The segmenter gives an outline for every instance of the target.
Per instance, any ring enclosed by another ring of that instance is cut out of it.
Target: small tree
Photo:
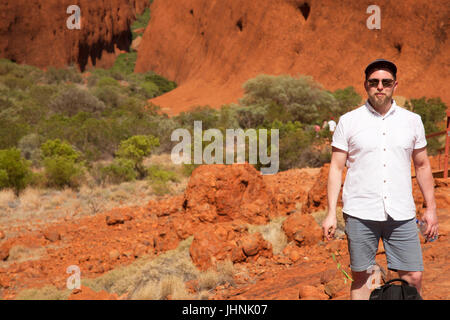
[[[19,195],[20,191],[24,189],[31,180],[32,173],[30,169],[30,161],[22,158],[20,150],[16,148],[10,148],[12,149],[0,150],[0,188],[11,188],[15,190],[16,195]]]
[[[46,141],[41,147],[45,172],[49,185],[60,188],[65,186],[76,187],[79,185],[79,179],[82,175],[83,171],[83,163],[80,159],[80,153],[73,149],[71,145],[58,139]]]
[[[148,156],[155,147],[159,146],[159,139],[151,135],[137,135],[121,142],[118,150],[115,155],[120,158],[128,159],[133,161],[135,168],[140,178],[145,177],[146,171],[142,164],[144,157]]]

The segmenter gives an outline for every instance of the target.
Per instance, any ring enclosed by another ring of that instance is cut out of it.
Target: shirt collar
[[[392,99],[392,101],[391,106],[389,110],[384,116],[385,117],[386,117],[394,113],[398,106],[397,105],[394,99]],[[380,115],[371,105],[368,99],[365,104],[368,110],[373,114],[381,117],[381,113]]]

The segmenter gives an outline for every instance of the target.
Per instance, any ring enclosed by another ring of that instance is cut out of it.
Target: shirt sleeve
[[[332,142],[332,146],[347,152],[348,150],[348,144],[347,137],[346,137],[343,119],[341,116],[337,125],[333,135]]]
[[[427,144],[427,139],[426,141],[424,126],[420,116],[418,116],[415,129],[415,140],[414,149],[419,149],[425,147]]]

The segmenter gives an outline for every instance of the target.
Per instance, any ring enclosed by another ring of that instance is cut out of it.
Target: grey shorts
[[[400,221],[395,221],[389,215],[387,221],[378,221],[364,220],[348,215],[344,213],[345,227],[345,232],[347,237],[351,263],[351,269],[356,272],[365,271],[375,264],[375,258],[380,238],[382,239],[387,259],[388,268],[392,270],[415,271],[423,271],[423,265],[422,252],[415,219]]]

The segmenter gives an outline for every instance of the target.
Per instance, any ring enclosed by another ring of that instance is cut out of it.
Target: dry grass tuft
[[[16,297],[15,300],[67,300],[71,292],[69,289],[62,290],[58,290],[55,286],[46,286],[45,287],[22,290]]]
[[[282,224],[287,217],[276,217],[267,224],[263,225],[247,225],[249,233],[260,232],[265,240],[271,243],[273,252],[276,255],[281,253],[287,244],[287,238],[282,228]]]
[[[10,203],[15,201],[16,197],[14,193],[11,189],[2,189],[4,190],[0,190],[0,209],[8,209]]]
[[[31,187],[27,187],[20,195],[20,200],[22,208],[26,210],[39,210],[42,204],[41,195],[41,191],[38,189]]]

